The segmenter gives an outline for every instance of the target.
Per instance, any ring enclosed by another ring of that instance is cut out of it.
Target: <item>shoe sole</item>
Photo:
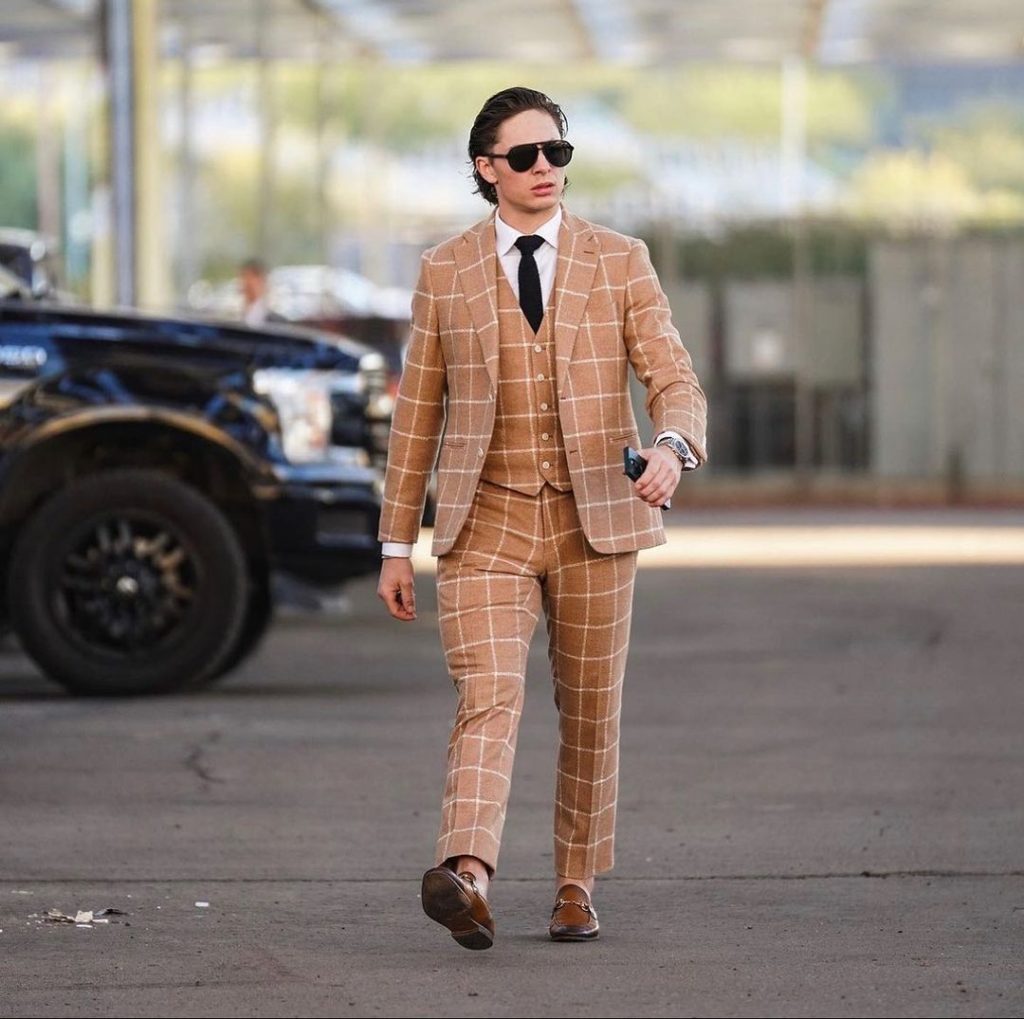
[[[449,878],[444,873],[433,871],[424,875],[421,893],[422,905],[427,916],[449,929],[454,940],[465,948],[477,950],[491,948],[494,937],[488,929],[474,920],[470,906],[470,901],[453,875]]]
[[[551,939],[557,941],[586,941],[596,939],[599,935],[599,929],[589,933],[553,933],[549,932]]]

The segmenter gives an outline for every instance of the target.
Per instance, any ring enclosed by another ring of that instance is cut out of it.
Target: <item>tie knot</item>
[[[536,235],[522,235],[514,243],[524,255],[532,255],[536,250],[544,241],[543,237]]]

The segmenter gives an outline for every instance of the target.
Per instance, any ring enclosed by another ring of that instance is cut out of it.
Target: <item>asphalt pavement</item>
[[[467,952],[421,912],[421,872],[432,864],[455,693],[439,646],[433,573],[418,559],[416,622],[392,621],[375,595],[376,577],[363,578],[322,614],[284,614],[257,655],[215,688],[185,697],[74,700],[43,678],[14,647],[0,655],[0,1016],[1021,1016],[1024,1004],[1024,512],[673,514],[672,556],[641,553],[624,695],[616,863],[594,888],[602,935],[592,943],[553,943],[546,934],[554,894],[551,832],[557,728],[542,619],[534,638],[499,872],[489,891],[498,929],[493,949]],[[850,527],[872,548],[874,528],[885,528],[892,555],[849,556]],[[779,552],[751,565],[755,546]]]

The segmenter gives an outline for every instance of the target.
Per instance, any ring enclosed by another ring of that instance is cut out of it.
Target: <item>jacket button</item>
[[[550,462],[546,460],[542,462],[542,467],[546,469],[550,467]]]
[[[545,401],[540,404],[540,409],[545,412],[548,408],[548,405]]]

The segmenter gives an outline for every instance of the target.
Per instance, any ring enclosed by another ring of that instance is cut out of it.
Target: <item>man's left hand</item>
[[[655,446],[639,450],[640,455],[649,461],[641,477],[634,482],[634,490],[639,497],[652,506],[659,507],[669,500],[677,487],[682,473],[682,464],[670,449]]]

